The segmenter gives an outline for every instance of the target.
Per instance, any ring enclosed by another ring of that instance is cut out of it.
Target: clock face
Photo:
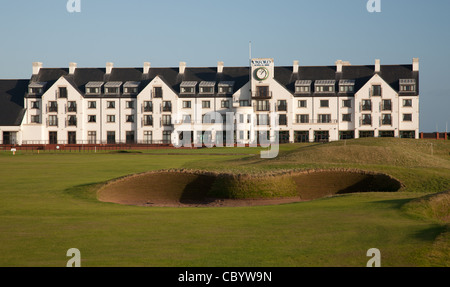
[[[258,80],[262,81],[268,78],[269,74],[269,72],[266,67],[261,67],[255,70],[255,76]]]

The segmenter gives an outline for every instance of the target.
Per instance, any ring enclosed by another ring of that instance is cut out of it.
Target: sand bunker
[[[149,206],[242,206],[267,205],[287,203],[311,200],[341,194],[358,192],[381,191],[398,191],[402,186],[400,182],[387,175],[356,171],[330,170],[299,171],[281,172],[277,174],[247,175],[212,173],[200,171],[171,170],[142,173],[121,178],[106,183],[97,193],[97,200],[128,205]]]

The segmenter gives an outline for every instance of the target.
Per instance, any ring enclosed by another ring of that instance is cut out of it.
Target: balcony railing
[[[252,92],[252,96],[253,98],[262,99],[268,99],[272,98],[272,91],[255,91],[257,92]]]
[[[330,120],[322,119],[314,119],[303,121],[298,120],[300,119],[295,119],[297,120],[293,123],[296,124],[334,124],[338,123],[338,120],[334,119],[328,119]]]

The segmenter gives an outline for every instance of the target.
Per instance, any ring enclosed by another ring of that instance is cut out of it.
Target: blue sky
[[[375,59],[381,59],[381,64],[411,64],[414,57],[420,58],[421,83],[420,98],[421,131],[445,131],[445,124],[450,121],[450,89],[447,71],[450,67],[450,16],[450,0],[423,1],[413,0],[381,0],[381,13],[369,13],[366,8],[367,0],[215,0],[158,0],[81,0],[81,13],[69,13],[66,9],[67,0],[0,0],[0,78],[29,78],[31,73],[31,63],[35,61],[43,62],[45,67],[68,67],[69,62],[77,62],[79,67],[104,67],[106,62],[114,62],[116,67],[140,67],[145,60],[151,62],[153,67],[172,67],[185,60],[188,66],[215,66],[218,61],[224,61],[226,66],[243,66],[248,64],[248,44],[252,41],[252,57],[273,57],[276,65],[291,65],[293,60],[299,60],[301,65],[333,65],[337,59],[347,60],[356,65],[374,64]]]

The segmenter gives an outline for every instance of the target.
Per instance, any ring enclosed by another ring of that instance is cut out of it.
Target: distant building
[[[107,63],[105,68],[78,68],[76,63],[70,63],[69,68],[43,68],[42,63],[33,63],[32,79],[22,80],[0,80],[0,144],[60,144],[169,143],[178,144],[182,138],[194,143],[209,142],[217,143],[231,138],[234,143],[255,143],[264,140],[287,142],[331,141],[364,137],[386,137],[419,138],[419,59],[413,59],[412,65],[381,65],[378,59],[374,65],[355,65],[339,60],[332,66],[302,66],[295,60],[292,66],[275,66],[273,59],[252,59],[250,67],[227,67],[220,61],[216,67],[187,67],[185,62],[174,68],[152,68],[148,62],[139,68],[115,68],[112,63]],[[231,127],[232,131],[227,133],[225,127]],[[260,128],[270,130],[266,135]]]

